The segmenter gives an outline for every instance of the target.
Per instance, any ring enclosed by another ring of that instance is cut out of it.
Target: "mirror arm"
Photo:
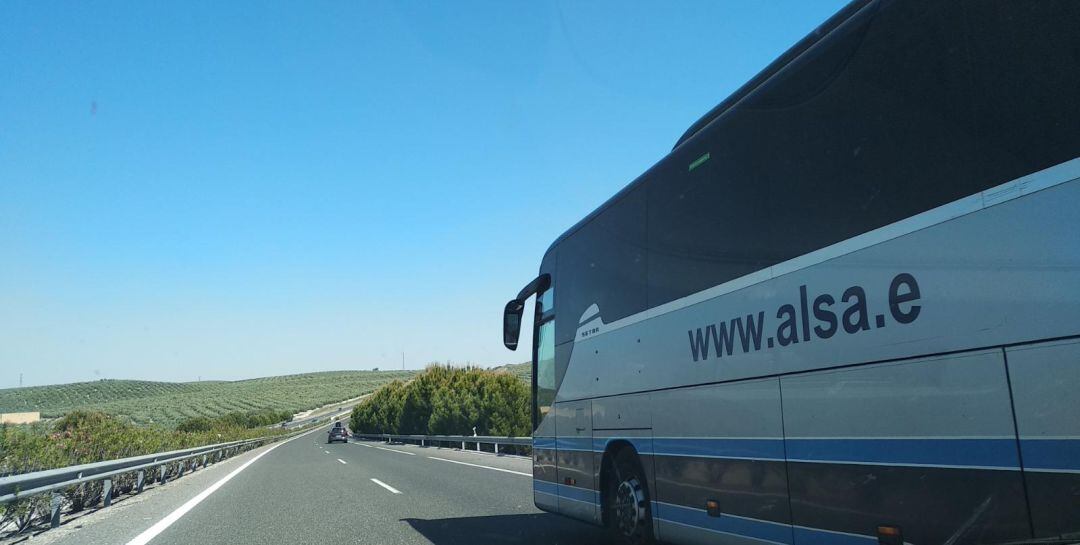
[[[542,273],[524,287],[522,289],[515,298],[522,303],[532,295],[543,291],[549,288],[551,284],[551,276],[547,273]]]

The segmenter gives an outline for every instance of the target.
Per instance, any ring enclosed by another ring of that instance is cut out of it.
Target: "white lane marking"
[[[298,438],[319,430],[317,429],[273,445],[269,448],[255,456],[197,495],[186,502],[174,511],[127,543],[127,545],[144,545],[150,541],[178,520],[185,514],[208,497],[223,485],[256,461],[278,447]]]
[[[437,460],[474,467],[487,469],[502,472],[525,476],[531,477],[534,476],[530,473],[528,473],[499,468],[483,465],[475,464],[453,460],[443,458],[428,456],[429,459]]]
[[[514,454],[499,453],[471,450],[467,449],[463,450],[459,448],[454,447],[447,449],[457,452],[465,453],[473,455],[501,458],[518,459],[522,459],[531,460],[531,456],[518,455]],[[445,447],[438,447],[441,450]]]
[[[373,447],[375,446],[364,443],[355,443],[353,444],[370,448],[375,448]]]
[[[395,449],[386,448],[377,446],[372,447],[378,449],[388,451],[395,452],[412,456],[415,456],[415,453],[408,452],[404,451],[400,451]]]
[[[342,464],[347,464],[347,462],[339,458],[336,460],[338,461]]]
[[[330,454],[330,452],[325,450],[324,451],[323,450],[324,454]]]
[[[401,494],[401,491],[398,490],[375,478],[369,479],[376,484],[395,494]]]

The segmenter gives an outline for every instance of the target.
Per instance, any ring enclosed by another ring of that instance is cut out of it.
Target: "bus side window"
[[[555,396],[556,379],[555,374],[555,352],[554,333],[555,321],[551,319],[541,324],[538,329],[537,336],[536,365],[534,371],[536,379],[536,389],[533,397],[534,401],[535,425],[539,425],[540,422],[549,412]]]

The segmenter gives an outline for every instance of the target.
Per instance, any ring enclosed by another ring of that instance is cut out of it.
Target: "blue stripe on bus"
[[[553,449],[556,445],[556,438],[552,437],[533,437],[533,447],[536,448]]]
[[[1022,439],[1020,443],[1023,456],[1024,469],[1043,470],[1080,471],[1080,440],[1074,439]]]
[[[651,454],[653,450],[653,439],[650,437],[598,437],[593,439],[592,444],[592,451],[599,453],[605,452],[609,443],[613,441],[624,441],[630,443],[639,454]]]
[[[558,437],[556,440],[556,448],[559,450],[593,452],[593,441],[592,437]]]
[[[597,491],[583,488],[559,484],[557,484],[559,497],[586,503],[599,504],[599,499]]]
[[[625,440],[631,442],[639,453],[649,455],[774,460],[783,462],[786,448],[787,460],[797,462],[821,462],[865,464],[1020,469],[1015,438],[972,439],[968,438],[855,438],[835,439],[821,438],[795,439],[669,438],[622,438],[546,437],[533,439],[535,448],[590,452],[602,452],[611,440]],[[1080,471],[1080,439],[1025,439],[1020,442],[1027,469],[1049,471]]]
[[[534,478],[533,483],[533,490],[539,492],[554,495],[558,495],[558,487],[556,483],[540,480]]]
[[[787,460],[794,461],[878,464],[887,465],[918,465],[1018,469],[1019,463],[1016,441],[1012,439],[935,439],[922,438],[916,439],[896,438],[880,439],[786,439]]]
[[[790,525],[749,518],[722,515],[718,517],[710,517],[704,510],[657,502],[656,507],[658,512],[657,516],[659,520],[697,528],[752,538],[776,543],[787,544],[792,544],[792,533]]]
[[[595,504],[599,504],[599,499],[597,491],[584,488],[565,485],[534,479],[533,484],[534,492],[538,492],[585,503]]]
[[[738,439],[716,438],[654,438],[653,443],[653,451],[656,455],[675,456],[689,456],[751,459],[784,460],[784,443],[782,439]]]

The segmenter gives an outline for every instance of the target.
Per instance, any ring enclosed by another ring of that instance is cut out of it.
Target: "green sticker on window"
[[[694,161],[689,165],[688,171],[692,171],[699,166],[710,159],[710,153],[707,152],[703,155]]]

